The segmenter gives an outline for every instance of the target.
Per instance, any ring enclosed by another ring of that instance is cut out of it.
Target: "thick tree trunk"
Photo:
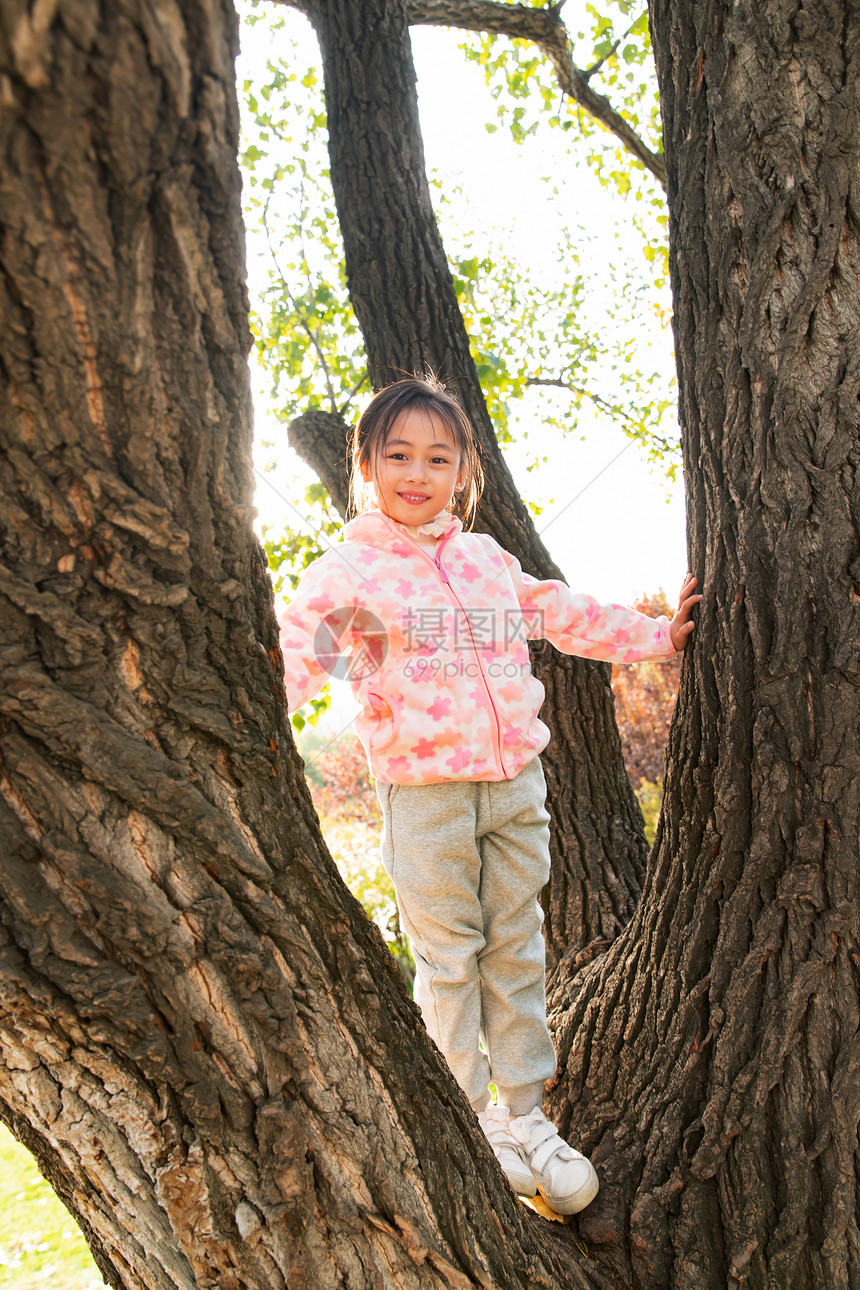
[[[364,337],[371,380],[375,388],[429,366],[457,390],[479,436],[487,486],[476,524],[515,554],[531,574],[549,579],[563,576],[550,558],[515,487],[489,421],[430,200],[419,123],[405,0],[302,0],[297,5],[311,18],[320,40],[324,64],[331,172],[344,244],[350,295]],[[608,943],[628,921],[639,899],[646,855],[641,812],[625,771],[606,664],[566,658],[542,643],[532,650],[534,667],[548,694],[542,715],[553,735],[543,758],[553,830],[551,878],[547,893],[547,946],[551,962],[575,954],[591,942]],[[311,434],[302,434],[305,455],[324,477],[331,476],[331,463],[344,460],[343,435],[334,418],[315,416],[312,430],[324,440],[316,452]],[[343,485],[335,485],[333,496],[343,495]]]
[[[236,17],[223,0],[188,0],[182,7],[67,0],[61,11],[7,3],[0,19],[0,247],[0,376],[3,394],[0,767],[0,1115],[32,1150],[85,1231],[104,1274],[115,1287],[275,1290],[280,1287],[586,1286],[569,1233],[544,1233],[511,1196],[467,1105],[423,1030],[381,940],[337,877],[323,845],[285,717],[271,588],[250,526],[251,474],[246,319],[233,69]]]
[[[617,1284],[683,1290],[855,1290],[860,1284],[858,1180],[860,935],[860,707],[858,703],[860,388],[860,129],[860,14],[854,4],[652,2],[652,21],[660,80],[672,221],[672,260],[693,567],[706,592],[670,740],[663,820],[641,906],[628,930],[584,978],[557,980],[558,1039],[565,1076],[554,1097],[566,1122],[572,1109],[601,1170],[603,1191],[582,1225],[599,1258],[616,1267]]]

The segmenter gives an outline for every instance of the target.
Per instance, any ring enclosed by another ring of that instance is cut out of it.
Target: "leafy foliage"
[[[269,267],[255,276],[260,285],[254,293],[251,322],[257,359],[271,377],[271,395],[285,421],[315,406],[345,415],[365,378],[363,346],[358,325],[348,301],[341,241],[331,188],[325,142],[326,119],[321,86],[315,66],[295,68],[298,44],[287,35],[287,20],[295,16],[282,14],[265,18],[273,40],[285,54],[266,63],[266,82],[260,85],[244,80],[244,147],[239,157],[246,177],[245,216],[250,242]],[[255,25],[261,20],[258,13],[250,14]]]
[[[660,292],[668,282],[668,215],[663,192],[638,160],[632,157],[602,123],[561,92],[551,65],[530,42],[491,34],[466,37],[460,46],[469,60],[479,65],[496,103],[496,120],[485,123],[490,133],[505,127],[518,145],[548,129],[560,131],[569,138],[570,165],[585,164],[596,174],[601,184],[634,204],[628,212],[629,227],[640,237],[643,255],[651,269],[655,289]],[[662,134],[647,12],[636,0],[607,0],[600,6],[579,4],[578,18],[572,6],[564,10],[574,63],[582,69],[590,86],[607,99],[654,153],[662,152]]]
[[[480,65],[496,103],[496,121],[486,123],[489,132],[506,127],[515,143],[521,143],[537,132],[542,119],[552,128],[570,134],[572,141],[588,140],[592,146],[587,158],[604,182],[613,184],[622,196],[628,195],[644,168],[629,156],[606,131],[606,127],[560,91],[553,68],[531,42],[488,33],[464,39],[461,45],[468,59]],[[651,150],[660,153],[662,145],[656,78],[653,66],[647,11],[637,0],[606,0],[600,8],[592,4],[579,5],[578,20],[572,7],[564,10],[573,59],[593,89],[609,98],[615,110],[628,122]]]
[[[303,570],[332,545],[341,527],[339,519],[332,509],[325,487],[320,482],[307,487],[305,499],[317,520],[316,528],[310,530],[306,527],[279,529],[275,533],[271,526],[263,526],[261,537],[268,563],[274,574],[273,581],[276,593],[281,594],[288,587],[295,591]],[[296,732],[304,729],[307,724],[314,725],[330,706],[330,686],[326,685],[317,697],[310,700],[303,710],[291,714],[291,721]]]
[[[367,389],[363,347],[349,301],[325,144],[326,119],[321,87],[314,67],[297,66],[297,43],[290,39],[287,23],[295,14],[266,18],[282,55],[267,62],[263,86],[245,81],[243,165],[247,176],[246,215],[250,241],[263,247],[267,263],[251,314],[257,359],[271,377],[271,393],[283,421],[321,405],[348,417],[358,394]],[[500,441],[510,437],[513,405],[534,385],[566,390],[570,400],[560,420],[551,400],[544,409],[546,420],[575,429],[577,409],[591,401],[647,445],[652,458],[675,451],[674,431],[666,414],[673,402],[665,374],[640,370],[636,336],[621,333],[617,320],[641,313],[642,276],[600,264],[601,287],[608,284],[617,299],[617,318],[598,328],[587,325],[584,306],[595,284],[579,270],[580,250],[588,247],[582,231],[563,226],[552,272],[542,275],[471,226],[464,193],[431,178],[439,220],[480,379]],[[515,137],[534,132],[538,118],[526,130],[516,123],[538,102],[549,103],[552,72],[533,52],[526,61],[522,42],[506,42],[490,63],[501,113],[511,108]],[[548,181],[544,200],[550,204],[557,195]],[[619,59],[617,52],[606,57],[607,68]]]
[[[663,780],[661,778],[655,781],[642,779],[636,792],[643,815],[644,823],[644,832],[649,845],[653,845],[655,839],[657,824],[662,804],[663,790]]]
[[[662,372],[642,372],[635,337],[588,327],[583,320],[592,285],[590,276],[579,271],[580,251],[569,229],[555,253],[554,286],[525,266],[506,256],[503,245],[481,255],[473,254],[473,236],[458,229],[448,237],[449,261],[479,380],[500,442],[511,441],[515,404],[532,388],[566,392],[566,400],[544,399],[541,409],[541,422],[568,431],[576,427],[578,410],[590,403],[624,427],[627,434],[641,441],[651,460],[666,460],[667,471],[672,473],[677,449],[670,423],[674,404]],[[633,312],[633,283],[621,282],[619,298],[628,314]],[[453,198],[442,197],[441,209],[463,196],[457,192]],[[594,260],[583,237],[579,237],[587,259]]]
[[[263,544],[270,566],[276,573],[274,584],[276,592],[280,594],[288,585],[292,590],[296,589],[303,570],[332,545],[341,529],[339,518],[332,509],[326,488],[318,483],[308,487],[305,496],[306,504],[322,517],[313,533],[298,529],[290,529],[274,535],[270,526],[263,529]]]

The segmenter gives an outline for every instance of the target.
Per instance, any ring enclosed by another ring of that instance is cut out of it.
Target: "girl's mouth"
[[[405,493],[401,493],[398,495],[400,499],[410,504],[416,505],[426,503],[429,499],[429,495]]]

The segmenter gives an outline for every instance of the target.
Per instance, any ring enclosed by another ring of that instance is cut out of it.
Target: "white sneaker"
[[[566,1143],[537,1106],[525,1115],[509,1118],[507,1125],[507,1135],[520,1145],[522,1152],[532,1171],[539,1191],[552,1209],[561,1214],[568,1215],[580,1212],[595,1198],[599,1188],[597,1175],[590,1161]]]
[[[492,1106],[478,1113],[478,1120],[508,1181],[516,1193],[530,1197],[535,1195],[537,1188],[534,1173],[524,1157],[522,1149],[509,1130],[509,1108],[502,1106]]]

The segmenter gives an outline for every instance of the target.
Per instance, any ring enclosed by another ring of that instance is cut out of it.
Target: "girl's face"
[[[448,506],[456,488],[461,487],[460,457],[450,431],[442,420],[423,410],[415,408],[402,413],[393,424],[388,439],[376,461],[362,464],[361,471],[364,480],[374,485],[378,507],[394,521],[413,526],[428,522]]]

